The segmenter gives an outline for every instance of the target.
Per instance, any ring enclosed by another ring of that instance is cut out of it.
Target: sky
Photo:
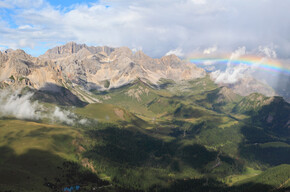
[[[290,5],[290,1],[280,0],[164,0],[101,0],[97,1],[91,0],[80,1],[76,0],[66,0],[62,1],[52,0],[0,0],[0,50],[11,48],[15,49],[20,48],[35,56],[42,54],[49,48],[71,41],[93,45],[106,45],[115,47],[126,46],[136,50],[142,50],[147,54],[153,57],[160,57],[168,53],[175,53],[180,56],[188,55],[193,52],[205,50],[214,47],[221,51],[232,51],[244,46],[250,51],[256,51],[260,46],[275,48],[278,58],[289,58],[290,46],[290,19],[288,12]]]

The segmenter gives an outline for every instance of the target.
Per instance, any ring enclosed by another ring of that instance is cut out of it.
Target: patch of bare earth
[[[120,119],[125,120],[124,115],[124,111],[120,109],[115,108],[114,111],[115,113]]]
[[[88,158],[84,158],[82,159],[81,160],[81,165],[84,167],[89,168],[92,172],[97,173],[97,172],[94,167],[92,163],[88,161],[90,160]],[[84,152],[86,151],[86,149],[80,145],[77,139],[75,139],[72,141],[72,145],[76,147],[76,151],[78,155],[79,153],[79,155]]]
[[[84,158],[83,160],[82,158],[81,164],[82,162],[82,166],[89,168],[92,172],[97,173],[97,172],[94,167],[92,163],[90,162],[89,162],[88,158]]]

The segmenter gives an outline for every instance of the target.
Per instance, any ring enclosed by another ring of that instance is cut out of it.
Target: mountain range
[[[134,81],[138,78],[156,85],[162,79],[170,79],[179,82],[205,77],[207,73],[202,68],[198,68],[193,64],[183,60],[174,55],[168,55],[158,59],[152,58],[148,56],[141,51],[133,52],[128,47],[113,48],[105,46],[100,47],[88,46],[84,44],[78,44],[71,42],[62,46],[56,47],[49,50],[43,55],[36,58],[27,54],[22,50],[7,50],[0,53],[0,86],[4,87],[8,85],[12,85],[19,88],[26,86],[36,89],[46,89],[48,83],[66,87],[78,87],[84,91],[95,90],[105,90],[120,87]],[[273,96],[276,94],[273,89],[253,78],[246,77],[233,84],[220,84],[230,88],[236,93],[245,96],[255,92],[258,92],[268,96]],[[86,97],[77,89],[73,89],[74,93],[82,98],[87,102],[96,102],[96,101]]]
[[[94,47],[72,42],[49,50],[44,55],[33,57],[20,50],[6,50],[0,54],[0,191],[64,191],[68,189],[83,191],[190,191],[198,192],[209,191],[254,192],[258,191],[273,192],[288,191],[290,187],[290,105],[282,96],[276,96],[273,90],[255,79],[243,79],[235,84],[217,84],[205,70],[183,60],[174,55],[168,55],[159,59],[149,57],[141,51],[133,52],[128,48]]]

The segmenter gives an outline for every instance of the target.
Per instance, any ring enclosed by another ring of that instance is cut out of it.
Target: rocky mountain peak
[[[11,50],[8,52],[7,53],[7,54],[9,57],[17,59],[28,60],[32,59],[32,56],[28,54],[23,50],[19,49],[15,50]]]
[[[8,58],[5,54],[1,53],[0,54],[0,67],[3,67],[4,63],[8,60]]]
[[[162,57],[161,59],[161,63],[162,61],[163,63],[172,67],[175,67],[181,64],[182,62],[182,60],[180,58],[173,54],[169,55],[167,55]]]
[[[52,58],[53,59],[65,56],[68,56],[73,54],[76,53],[83,48],[87,48],[87,45],[85,44],[78,44],[74,42],[70,42],[66,44],[65,45],[56,47],[48,50],[43,56],[44,57]]]
[[[152,59],[142,51],[141,50],[137,51],[134,55],[134,58],[138,60],[147,59]]]
[[[133,54],[132,50],[127,47],[119,47],[121,48],[117,48],[111,53],[110,57],[112,58],[116,57],[114,58],[121,58],[126,57],[131,58]]]
[[[92,53],[85,47],[83,47],[83,48],[79,50],[76,54],[76,57],[79,59],[87,57],[90,55],[92,55]]]
[[[105,46],[94,47],[83,44],[78,44],[74,42],[70,42],[64,45],[56,47],[49,50],[43,55],[37,58],[32,57],[21,50],[11,51],[8,53],[2,53],[0,71],[0,83],[7,80],[11,76],[15,77],[17,83],[19,79],[27,79],[34,88],[40,88],[48,83],[63,85],[59,82],[76,84],[85,89],[105,89],[123,86],[133,81],[137,78],[145,79],[155,84],[162,78],[177,81],[193,79],[203,77],[206,75],[204,70],[193,66],[189,66],[174,55],[166,56],[160,59],[153,59],[141,51],[134,53],[127,47],[113,48]],[[104,82],[107,82],[105,87]]]
[[[14,51],[13,49],[6,49],[6,50],[2,52],[6,54],[7,54]]]
[[[87,48],[90,52],[94,54],[98,53],[102,54],[106,56],[110,56],[110,54],[116,49],[111,47],[105,46],[99,46],[97,47],[91,46]]]

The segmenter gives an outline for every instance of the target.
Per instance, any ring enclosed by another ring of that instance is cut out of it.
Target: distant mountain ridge
[[[174,55],[165,56],[159,59],[155,59],[148,56],[141,51],[134,53],[127,47],[114,48],[106,47],[96,47],[70,42],[65,45],[53,48],[49,50],[43,55],[37,58],[31,56],[20,50],[10,50],[0,53],[0,86],[5,87],[10,86],[20,88],[27,86],[37,89],[44,87],[48,83],[54,84],[68,88],[73,88],[76,95],[78,95],[74,88],[77,87],[83,90],[93,90],[91,89],[104,90],[119,87],[134,81],[138,78],[156,85],[161,78],[166,79],[171,79],[178,81],[194,79],[203,77],[207,74],[203,69],[199,68],[192,64],[183,61]]]
[[[126,47],[113,48],[105,46],[100,46],[96,47],[83,44],[78,44],[74,42],[69,42],[67,44],[49,49],[45,54],[38,57],[33,57],[27,54],[22,50],[7,50],[3,52],[0,51],[0,87],[9,87],[22,88],[26,86],[36,89],[46,87],[46,84],[53,84],[67,88],[87,102],[96,102],[80,92],[88,90],[105,90],[122,86],[139,79],[155,85],[162,79],[172,80],[178,82],[192,80],[205,77],[207,73],[204,69],[196,67],[194,64],[182,60],[175,55],[170,55],[164,56],[158,59],[150,57],[141,51],[134,52]],[[257,92],[270,96],[275,94],[274,90],[253,79],[245,79],[235,84],[225,85],[221,85],[231,88],[234,92],[244,96]]]

